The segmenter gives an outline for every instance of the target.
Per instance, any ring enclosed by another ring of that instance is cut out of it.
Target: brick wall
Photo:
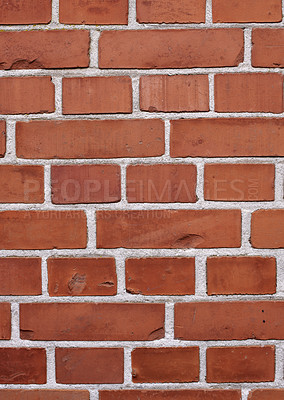
[[[283,4],[277,0],[0,0],[0,296],[0,400],[283,400],[284,308],[284,170],[283,77],[284,53]]]

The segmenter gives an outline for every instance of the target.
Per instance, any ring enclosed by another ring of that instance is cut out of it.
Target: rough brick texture
[[[268,347],[230,347],[226,348],[222,347],[210,348],[207,351],[207,382],[270,382],[274,380],[275,374],[275,350],[273,346]]]
[[[215,295],[254,294],[274,294],[276,291],[276,262],[275,258],[249,257],[211,257],[207,259],[207,291],[209,295]]]
[[[125,272],[126,276],[125,280],[126,286],[126,290],[130,293],[134,294],[153,295],[189,295],[195,293],[195,260],[192,258],[164,258],[151,258],[133,259],[135,258],[126,259],[125,266]]]
[[[50,77],[26,77],[0,77],[0,114],[25,114],[29,113],[33,114],[52,113],[55,109],[55,89]]]
[[[24,295],[39,295],[42,293],[41,270],[41,258],[6,257],[8,258],[0,258],[0,268],[1,282],[0,295],[11,295],[15,296]]]
[[[117,282],[115,264],[115,260],[112,258],[50,258],[48,261],[49,292],[50,296],[100,296],[115,295],[117,290]]]
[[[51,22],[52,12],[52,0],[17,0],[16,2],[10,1],[2,1],[0,9],[0,25],[37,24],[43,24]]]
[[[284,120],[283,97],[284,37],[283,20],[284,0],[0,0],[0,341],[0,400],[284,400],[283,380],[284,300]]]

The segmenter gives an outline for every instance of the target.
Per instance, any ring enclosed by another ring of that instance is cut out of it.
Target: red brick
[[[164,248],[205,248],[228,247],[240,247],[241,243],[241,216],[239,210],[139,210],[135,211],[97,211],[97,248]]]
[[[167,203],[171,202],[176,203],[189,203],[197,201],[196,194],[197,169],[195,165],[181,164],[164,164],[146,165],[141,164],[139,165],[132,165],[127,168],[127,200],[131,203],[146,203]]]
[[[155,119],[145,120],[108,120],[98,121],[94,120],[66,121],[43,121],[17,122],[17,129],[16,145],[18,157],[35,159],[40,158],[46,159],[53,158],[85,158],[89,158],[149,157],[160,156],[164,154],[165,145],[164,132],[164,123],[160,120]]]
[[[258,118],[225,118],[209,119],[201,119],[179,120],[171,121],[171,157],[237,157],[248,156],[257,157],[284,156],[284,119]]]
[[[208,76],[204,75],[176,75],[172,76],[162,75],[154,75],[150,76],[142,76],[140,79],[140,106],[141,110],[152,112],[156,111],[171,112],[194,111],[209,111],[209,89]]]
[[[1,278],[0,295],[5,296],[13,295],[17,296],[32,295],[39,295],[42,293],[41,282],[41,258],[28,258],[12,257],[10,258],[0,258],[0,274]]]
[[[241,400],[241,392],[238,390],[121,390],[119,391],[100,391],[100,400],[138,400],[136,399],[145,400],[212,400]]]
[[[7,340],[11,338],[11,305],[8,303],[0,303],[0,340]]]
[[[284,44],[284,29],[254,29],[252,33],[252,41],[253,45],[252,50],[252,65],[256,67],[271,67],[278,68],[284,67],[284,54],[283,50]]]
[[[63,78],[63,114],[92,114],[115,113],[132,113],[132,85],[131,78],[127,76],[112,76],[110,77],[93,77],[71,78]]]
[[[72,68],[80,68],[89,66],[89,32],[82,30],[54,30],[42,31],[22,31],[16,32],[8,31],[0,33],[0,69],[15,69]]]
[[[265,347],[219,347],[207,349],[207,382],[267,382],[274,381],[275,375],[275,350],[274,346],[267,346]]]
[[[249,257],[212,257],[207,259],[207,286],[209,295],[216,295],[223,294],[227,295],[232,294],[276,294],[276,262],[275,258]]]
[[[0,348],[0,355],[1,362],[0,369],[0,384],[46,384],[46,353],[45,349],[19,348]]]
[[[0,203],[44,203],[44,166],[12,165],[0,165],[0,185],[1,189],[0,194]]]
[[[181,348],[136,348],[132,353],[132,374],[133,382],[138,383],[148,382],[152,383],[173,382],[195,382],[199,380],[199,348],[197,347]]]
[[[6,211],[0,212],[0,249],[52,249],[85,248],[87,244],[87,233],[86,216],[83,211],[60,211]]]
[[[4,120],[0,120],[0,158],[3,157],[4,157],[6,150],[6,122]]]
[[[97,384],[104,383],[108,384],[115,383],[123,383],[124,379],[124,350],[119,348],[56,348],[56,383],[73,384]]]
[[[188,303],[179,303],[175,305],[175,338],[185,340],[239,340],[256,339],[263,340],[278,339],[282,340],[284,337],[284,322],[278,317],[283,314],[284,306],[284,302],[278,301],[246,301],[228,302],[210,302]]]
[[[258,248],[284,248],[284,209],[279,209],[277,210],[259,210],[252,213],[251,232],[251,243],[253,247]]]
[[[164,337],[164,304],[157,304],[93,303],[60,303],[58,304],[54,303],[21,304],[20,309],[20,314],[21,338],[31,340],[71,340],[94,341],[112,340],[121,341],[130,341],[134,340],[149,341],[160,339]]]
[[[281,0],[234,0],[213,0],[212,6],[213,10],[213,22],[280,22],[282,19],[282,9]]]
[[[0,114],[18,114],[41,113],[50,113],[55,111],[55,89],[50,77],[45,76],[37,77],[23,77],[0,77]]]
[[[260,73],[240,73],[236,74],[224,74],[215,76],[215,110],[218,112],[260,112],[283,113],[283,76],[280,74],[274,74],[268,73],[264,74]]]
[[[50,258],[48,261],[48,280],[49,296],[74,296],[115,295],[117,291],[117,283],[115,261],[113,258]]]
[[[194,258],[164,258],[143,258],[139,259],[131,258],[127,259],[125,263],[126,283],[126,290],[132,294],[153,295],[190,295],[195,293],[195,262]]]
[[[10,1],[1,1],[0,14],[0,24],[4,25],[21,24],[39,24],[48,23],[51,21],[52,11],[52,0],[17,0],[16,4]]]
[[[259,390],[255,390],[251,391],[248,397],[248,400],[272,400],[270,399],[277,400],[284,400],[284,390],[282,389],[257,389]]]
[[[60,16],[59,18],[61,23],[70,24],[92,24],[101,25],[120,24],[124,25],[128,23],[128,0],[105,1],[97,0],[87,1],[89,0],[60,0]]]
[[[205,200],[222,201],[274,201],[275,164],[206,164],[204,172],[204,196]]]
[[[0,394],[1,400],[89,400],[89,391],[75,390],[24,390],[20,390],[0,390]]]
[[[137,0],[137,21],[141,23],[198,23],[205,22],[206,0],[182,0],[178,2],[175,0],[155,0],[149,1],[141,0]]]
[[[53,203],[58,204],[94,203],[111,203],[120,201],[121,197],[121,181],[120,166],[116,165],[111,165],[101,164],[99,165],[83,165],[51,166],[52,199]]]
[[[243,61],[243,31],[240,29],[207,29],[181,30],[144,30],[102,31],[99,42],[99,68],[140,68],[144,69],[163,68],[182,68],[236,66]]]

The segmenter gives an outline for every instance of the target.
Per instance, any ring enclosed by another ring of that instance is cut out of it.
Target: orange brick
[[[206,164],[204,172],[204,196],[205,200],[222,201],[274,201],[275,164]]]
[[[132,165],[127,168],[127,200],[131,203],[143,203],[147,202],[152,203],[187,203],[196,202],[196,188],[197,170],[195,165],[171,164],[165,164],[141,165]]]
[[[8,303],[0,303],[0,340],[7,340],[11,338],[11,305]]]
[[[56,348],[56,382],[66,384],[100,384],[104,383],[108,384],[112,383],[114,384],[123,383],[124,379],[124,350],[120,348]]]
[[[276,262],[275,258],[249,257],[212,257],[207,259],[207,286],[209,295],[218,295],[223,294],[227,295],[242,294],[272,294],[276,293]]]
[[[72,78],[63,78],[63,114],[86,114],[117,113],[132,113],[132,85],[131,78],[126,76],[113,76],[111,77],[94,77]]]
[[[60,16],[59,18],[61,23],[70,24],[92,24],[101,25],[120,24],[124,25],[128,23],[128,0],[107,1],[109,2],[98,0],[92,0],[91,2],[87,0],[60,0]]]
[[[279,68],[284,67],[284,54],[283,50],[284,44],[284,29],[254,29],[252,33],[252,41],[253,45],[252,52],[252,65],[256,67],[264,67]]]
[[[147,248],[151,249],[166,248],[205,248],[228,247],[240,247],[241,243],[241,216],[239,210],[146,210],[126,211],[97,211],[97,248]]]
[[[143,383],[147,382],[154,383],[177,382],[181,383],[186,382],[195,382],[199,380],[199,348],[197,347],[181,348],[137,348],[132,351],[132,379],[134,383]]]
[[[0,185],[1,189],[0,194],[0,203],[44,203],[44,167],[40,166],[16,165],[0,165]]]
[[[39,24],[48,23],[51,21],[52,11],[52,0],[18,0],[14,6],[12,1],[1,2],[0,13],[0,24],[4,25],[21,24]]]
[[[284,248],[284,209],[279,209],[277,210],[259,210],[252,213],[251,232],[251,242],[253,247],[258,248]]]
[[[163,68],[182,68],[236,66],[242,62],[243,58],[243,48],[244,42],[242,29],[199,29],[187,30],[184,29],[180,30],[144,30],[102,31],[99,42],[99,68],[140,68],[144,69]]]
[[[0,32],[0,69],[17,69],[72,68],[80,68],[89,66],[89,32],[85,30],[52,30],[44,31],[38,31]]]
[[[45,349],[35,348],[0,348],[0,356],[1,360],[0,371],[0,384],[46,384],[46,353]]]
[[[121,180],[120,167],[117,165],[104,165],[83,165],[51,166],[52,199],[53,203],[58,204],[94,203],[111,203],[120,201],[121,197]]]
[[[32,304],[20,304],[20,316],[21,338],[29,340],[49,340],[108,341],[153,341],[164,337],[164,319],[165,315],[164,304],[114,303],[46,303],[36,303]]]
[[[127,259],[125,263],[126,283],[126,289],[129,293],[147,295],[189,295],[195,293],[195,262],[194,258],[164,258],[143,258],[139,259],[131,258]]]
[[[76,248],[85,248],[87,244],[87,228],[85,212],[81,211],[30,211],[22,211],[4,211],[0,212],[0,249],[52,249],[57,248],[61,249]]]
[[[268,73],[264,74],[260,73],[241,73],[237,74],[224,74],[215,76],[215,110],[218,112],[260,112],[283,113],[283,76],[279,74],[272,74]]]
[[[282,389],[257,389],[259,390],[255,390],[251,391],[248,397],[248,400],[272,400],[270,399],[277,400],[283,400],[284,398],[284,390]]]
[[[284,119],[258,118],[226,118],[206,119],[199,119],[179,120],[171,121],[171,157],[238,157],[246,156],[259,157],[284,156]]]
[[[21,158],[43,159],[56,158],[68,159],[85,158],[91,159],[95,158],[146,157],[162,156],[165,150],[164,123],[160,120],[155,119],[141,120],[109,120],[97,121],[93,120],[67,121],[42,121],[18,122],[16,126],[17,133],[16,140],[17,155]]]
[[[0,394],[1,400],[89,400],[89,392],[81,390],[76,391],[74,390],[26,390],[20,389],[22,390],[0,390]]]
[[[174,0],[155,0],[149,1],[141,0],[137,0],[137,21],[141,23],[200,23],[205,22],[206,0],[182,0],[178,2]]]
[[[0,295],[5,296],[11,296],[38,295],[42,294],[41,275],[41,258],[28,258],[12,257],[10,258],[0,258],[0,270],[1,280]]]
[[[274,381],[275,375],[275,350],[274,346],[268,346],[264,347],[217,347],[207,349],[207,382],[215,382],[219,383],[226,382],[269,382]]]
[[[115,261],[113,258],[50,258],[48,261],[48,280],[49,296],[68,296],[115,295],[117,291],[117,283]]]
[[[23,77],[0,77],[0,114],[18,114],[41,113],[50,113],[55,111],[55,89],[50,77],[43,76],[39,77]]]
[[[140,79],[140,110],[152,112],[156,111],[171,112],[194,111],[209,111],[209,89],[208,76],[204,75],[176,75],[172,76],[162,75],[155,75],[151,76],[142,76]]]
[[[211,400],[241,400],[241,392],[238,390],[132,390],[108,391],[104,391],[100,391],[100,400],[138,400],[136,399],[145,400]]]
[[[175,338],[183,340],[245,340],[249,339],[264,340],[277,339],[282,340],[284,337],[284,322],[278,318],[282,315],[284,308],[284,302],[280,301],[242,301],[234,302],[228,301],[226,302],[210,302],[188,303],[177,303],[175,306]]]
[[[234,0],[213,0],[212,4],[213,14],[213,22],[245,22],[280,22],[282,19],[282,7],[281,0]]]

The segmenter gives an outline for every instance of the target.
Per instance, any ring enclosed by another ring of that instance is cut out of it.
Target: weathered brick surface
[[[151,382],[155,383],[160,382],[193,382],[199,380],[199,347],[189,347],[187,348],[137,348],[132,353],[132,380],[136,383]]]
[[[209,348],[207,351],[207,382],[270,382],[274,381],[275,375],[275,349],[273,346],[267,347],[223,347]]]
[[[0,0],[0,187],[0,396],[2,400],[283,400],[283,308],[284,188],[283,175],[284,137],[283,78],[284,57],[283,0]]]
[[[91,303],[43,304],[21,304],[20,316],[21,318],[21,338],[32,340],[90,340],[94,341],[115,340],[137,340],[150,341],[162,338],[164,337],[164,304],[123,304],[125,303],[97,304]],[[147,314],[147,320],[143,318]]]
[[[67,159],[94,158],[151,157],[164,155],[164,123],[160,120],[140,120],[121,120],[87,121],[83,120],[77,121],[43,121],[19,122],[17,125],[17,153],[20,158],[42,159],[57,158]]]
[[[22,114],[33,113],[38,114],[47,113],[51,113],[55,111],[55,89],[50,77],[43,76],[41,77],[31,77],[27,76],[23,77],[0,77],[0,114]]]
[[[88,67],[89,63],[89,32],[81,30],[61,30],[49,30],[51,31],[0,32],[0,68],[8,70],[11,69],[23,69],[68,68]]]
[[[115,295],[117,291],[117,283],[115,261],[113,258],[67,258],[49,258],[47,262],[48,268],[48,276],[49,296],[100,296]]]
[[[0,384],[46,384],[46,350],[39,348],[34,349],[32,348],[0,348],[1,365],[0,368]]]
[[[275,258],[253,257],[211,257],[207,259],[207,291],[209,295],[214,295],[255,294],[274,294],[276,291],[276,262]]]
[[[42,293],[41,270],[41,259],[39,258],[8,257],[6,258],[0,258],[0,270],[1,280],[0,295],[4,296],[11,295],[15,296],[24,295],[39,295]]]
[[[125,277],[126,290],[130,293],[134,294],[153,295],[189,295],[195,293],[195,262],[194,258],[168,258],[163,257],[159,258],[143,258],[139,259],[131,258],[127,259],[125,263],[125,269],[126,279]]]
[[[208,29],[206,30],[146,30],[128,31],[104,31],[100,37],[99,48],[99,68],[141,68],[145,69],[156,68],[180,68],[236,66],[243,61],[243,33],[241,29]]]
[[[2,1],[0,9],[0,25],[37,24],[43,24],[51,22],[52,10],[52,0],[17,0],[16,2],[8,1]]]

